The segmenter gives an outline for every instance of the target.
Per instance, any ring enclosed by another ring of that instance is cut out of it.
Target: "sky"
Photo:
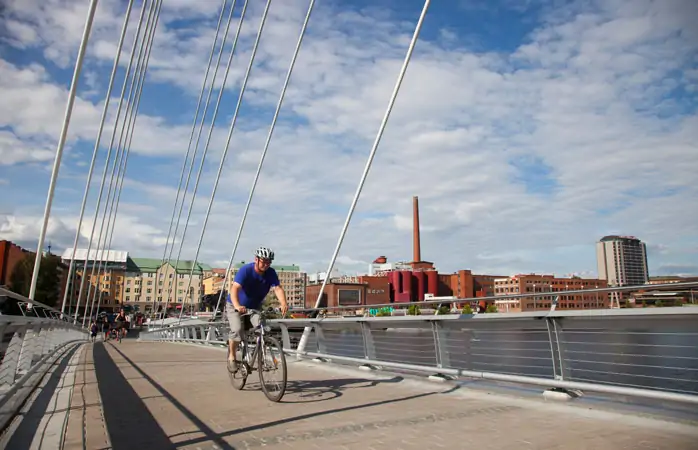
[[[597,277],[595,243],[606,234],[635,235],[647,243],[650,275],[698,275],[698,27],[698,2],[691,0],[457,0],[432,3],[336,263],[345,274],[366,273],[369,262],[384,254],[392,262],[412,259],[412,196],[420,197],[421,255],[443,273],[464,269],[483,274],[549,273]],[[299,54],[234,259],[249,262],[257,245],[273,247],[278,264],[297,264],[310,273],[327,269],[424,3],[414,0],[317,0]],[[88,5],[87,0],[6,0],[0,20],[0,236],[33,250],[37,244],[49,181]],[[162,258],[181,174],[222,0],[165,0],[148,69],[118,211],[112,249],[128,251],[132,257]],[[227,266],[253,179],[308,6],[308,0],[273,0],[233,132],[198,259],[216,267]],[[46,241],[56,253],[73,246],[84,189],[126,8],[126,0],[100,0],[88,46],[58,178]],[[230,50],[240,19],[243,1],[237,2],[213,91],[172,256],[193,259],[266,1],[249,1],[208,148],[184,241],[182,234]],[[87,247],[116,111],[141,7],[139,0],[133,6],[92,181],[79,247]],[[95,234],[96,241],[103,216],[100,211]]]

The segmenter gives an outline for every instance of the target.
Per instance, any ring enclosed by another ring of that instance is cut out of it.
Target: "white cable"
[[[271,0],[267,0],[250,59],[240,91],[238,100],[232,120],[224,150],[218,170],[213,189],[204,219],[195,255],[189,275],[189,282],[187,288],[184,292],[188,293],[190,289],[194,270],[196,266],[200,250],[205,233],[207,224],[226,157],[243,98],[256,55],[258,47],[266,20],[271,2]],[[208,148],[215,120],[215,118],[209,130],[206,146]],[[184,301],[181,309],[184,310]],[[190,205],[190,214],[192,209]],[[181,311],[180,313],[180,321],[181,319]]]
[[[333,268],[351,219],[359,198],[385,128],[407,69],[431,0],[425,0],[423,8],[418,21],[411,41],[392,94],[387,108],[381,123],[358,186],[342,230],[334,252],[327,270],[325,278],[319,291],[315,306],[315,309],[319,308],[323,293]],[[299,355],[304,351],[311,330],[310,326],[305,328],[297,349]]]
[[[98,218],[103,191],[114,142],[124,98],[128,84],[129,75],[138,44],[139,37],[143,22],[145,6],[143,6],[136,31],[129,61],[125,74],[119,101],[111,138],[107,153],[94,215],[90,237],[83,267],[83,271],[76,305],[76,309],[74,319],[74,324],[77,324],[77,319],[79,311],[79,305],[83,295],[85,285],[87,268],[90,258],[90,252],[92,245],[95,230]],[[87,297],[85,300],[85,314],[87,314]]]
[[[189,169],[181,203],[173,236],[173,243],[170,249],[169,255],[163,259],[161,266],[166,262],[171,263],[172,252],[175,246],[174,241],[176,238],[187,193],[194,165],[195,158],[198,151],[201,134],[205,121],[212,94],[215,88],[215,82],[218,75],[218,71],[232,20],[236,1],[234,0],[232,5],[230,11],[224,35],[218,55],[210,88],[208,92],[202,117],[194,147],[194,153],[192,157],[192,163]],[[170,280],[164,310],[166,311],[172,287],[172,282]],[[203,167],[203,163],[206,156],[206,152],[203,153],[199,172],[199,178]],[[188,220],[180,244],[179,252],[181,253],[182,246],[186,232]],[[177,268],[179,261],[179,255],[177,261],[174,267],[174,275],[177,275]],[[235,50],[236,40],[231,51],[231,57]],[[242,25],[242,19],[238,28],[238,31]],[[214,115],[212,124],[215,121],[216,115]],[[196,193],[196,188],[192,197],[192,200]]]
[[[201,104],[210,72],[211,62],[212,62],[227,2],[227,0],[223,0],[215,34],[200,94],[198,100],[194,119],[186,153],[180,176],[179,182],[170,222],[161,264],[160,266],[164,265],[167,254],[168,247],[178,203],[184,176],[188,163],[192,144]],[[233,0],[231,11],[231,17],[235,4],[235,0]],[[155,300],[158,296],[154,296],[153,307],[153,313],[155,306]],[[221,45],[221,52],[222,52],[225,42],[225,38]],[[194,153],[191,166],[193,167],[195,157]],[[173,247],[176,236],[176,231],[172,243]],[[216,67],[219,67],[217,62]],[[182,203],[185,201],[182,198]]]
[[[190,203],[176,262],[174,267],[176,268],[179,262],[187,230],[200,180],[201,175],[210,143],[218,112],[229,74],[230,68],[237,44],[249,0],[245,0],[240,21],[226,68],[222,86],[219,93],[209,129],[200,165]],[[258,34],[254,49],[240,93],[233,120],[233,127],[237,116],[241,101],[255,55],[260,36]],[[271,0],[268,0],[263,16],[260,32],[261,33]],[[197,254],[192,264],[192,274],[197,262],[196,261],[201,243],[200,241],[197,250]],[[161,322],[164,326],[165,315],[164,313]],[[181,307],[184,308],[184,301]],[[220,176],[220,167],[218,176]],[[189,291],[188,287],[185,292]],[[203,228],[205,230],[205,222]]]
[[[108,239],[107,252],[111,250],[116,220],[118,213],[118,208],[123,187],[134,132],[137,121],[137,117],[150,59],[152,48],[162,6],[162,0],[159,0],[158,9],[155,19],[154,25],[150,34],[143,66],[139,80],[134,101],[135,106],[132,111],[127,128],[127,141],[124,145],[125,151],[125,155],[123,159],[123,165],[117,174],[117,179],[116,200],[112,203],[113,215],[111,210],[108,221],[107,228]],[[100,289],[97,304],[97,313],[99,313],[103,293]],[[111,222],[111,231],[109,231],[109,222]],[[106,273],[106,264],[104,269]]]
[[[75,255],[77,248],[82,224],[94,168],[97,156],[110,101],[113,87],[124,41],[134,0],[129,0],[121,33],[119,40],[107,91],[105,98],[105,102],[90,165],[88,172],[86,184],[81,206],[69,267],[66,279],[68,280],[64,293],[61,308],[61,319],[65,310],[66,304],[70,291],[74,289],[70,280],[75,267]]]
[[[278,118],[297,57],[299,53],[315,2],[315,0],[311,0],[308,9],[296,46],[281,92],[280,96],[265,143],[257,170],[253,182],[239,228],[230,257],[228,266],[225,272],[222,285],[223,287],[220,291],[218,300],[215,308],[213,317],[216,318],[228,277],[232,267],[236,252],[255,190],[275,127]],[[180,323],[181,321],[181,312],[180,314]]]
[[[114,179],[117,167],[120,167],[120,163],[123,157],[123,138],[126,125],[132,106],[132,96],[135,91],[134,89],[139,70],[141,66],[147,33],[152,24],[151,19],[154,19],[154,7],[158,2],[152,1],[145,29],[139,50],[137,62],[133,77],[131,81],[127,98],[127,107],[125,117],[121,127],[120,137],[117,146],[117,151],[112,168],[105,207],[97,243],[95,258],[91,271],[90,280],[95,278],[96,268],[101,267],[103,259],[108,258],[108,254],[105,255],[102,243],[102,238],[108,210],[110,209],[111,194],[114,184]],[[96,292],[99,288],[99,278],[96,282],[96,287],[90,282],[88,289],[86,300],[86,313],[87,311],[87,302],[91,304],[89,317],[91,318],[94,307],[94,296],[92,295],[93,287]],[[86,314],[83,318],[83,327],[88,316]],[[92,302],[89,301],[92,296]],[[114,132],[117,127],[115,126]]]
[[[46,202],[42,226],[40,232],[30,286],[28,298],[33,301],[35,297],[41,260],[43,255],[43,246],[47,229],[57,180],[60,168],[64,146],[66,140],[81,71],[90,35],[98,0],[92,0],[89,7],[88,14],[83,33],[77,57],[68,97],[68,101],[65,112],[64,119],[55,156]],[[27,306],[31,309],[31,303]]]

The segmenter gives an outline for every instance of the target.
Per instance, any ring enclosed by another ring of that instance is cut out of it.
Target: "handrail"
[[[6,288],[0,287],[0,296],[4,296],[26,303],[31,304],[35,308],[40,308],[44,310],[49,311],[57,315],[57,320],[69,322],[69,315],[60,312],[60,310],[44,304],[35,300],[33,300],[12,291]],[[64,317],[60,318],[62,314]]]
[[[427,315],[387,317],[349,317],[302,319],[274,319],[266,322],[281,336],[285,352],[299,357],[362,365],[372,369],[389,368],[445,377],[464,377],[660,400],[698,405],[698,307],[669,307],[645,309],[546,311],[525,313]],[[181,342],[225,346],[225,322],[207,322],[142,332],[139,341]],[[306,325],[313,330],[306,351],[299,351],[300,334]]]
[[[63,356],[65,350],[72,345],[87,341],[89,333],[69,322],[46,317],[31,317],[11,315],[1,315],[0,320],[0,352],[1,356],[0,369],[0,408],[4,412],[0,420],[0,432],[3,430],[52,365],[51,361]]]

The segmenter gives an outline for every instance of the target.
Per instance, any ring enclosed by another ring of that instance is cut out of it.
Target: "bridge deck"
[[[176,344],[135,342],[127,340],[120,344],[102,343],[84,345],[74,355],[62,374],[51,375],[56,382],[52,401],[45,401],[48,411],[39,415],[28,412],[7,448],[32,448],[53,447],[62,439],[65,449],[212,449],[278,448],[407,449],[411,448],[544,449],[696,449],[697,428],[687,425],[594,410],[570,404],[492,395],[444,384],[419,381],[397,375],[364,372],[289,360],[289,389],[282,403],[274,404],[265,399],[254,376],[243,392],[232,388],[223,362],[225,355],[221,350]]]

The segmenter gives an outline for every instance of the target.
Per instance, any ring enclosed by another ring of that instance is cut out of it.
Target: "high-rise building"
[[[646,284],[649,280],[646,246],[640,239],[630,236],[620,236],[612,235],[603,237],[597,244],[597,262],[599,279],[606,280],[609,286],[629,286]]]

